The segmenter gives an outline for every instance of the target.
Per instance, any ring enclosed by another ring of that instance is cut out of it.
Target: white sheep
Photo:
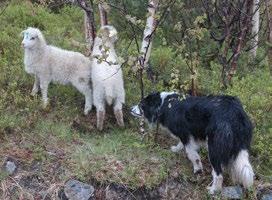
[[[97,128],[102,131],[105,115],[105,109],[106,103],[109,105],[113,105],[114,114],[118,125],[122,127],[124,126],[122,107],[125,102],[125,94],[123,77],[121,68],[117,61],[117,56],[115,51],[114,44],[117,39],[117,33],[116,29],[112,26],[105,25],[101,27],[97,36],[94,41],[94,46],[92,54],[92,72],[93,94],[93,102],[96,108],[97,122]]]
[[[80,53],[71,51],[64,50],[53,46],[47,45],[43,35],[39,29],[30,27],[22,32],[23,36],[22,46],[24,49],[24,63],[26,72],[35,76],[35,80],[31,95],[36,95],[40,87],[42,95],[43,105],[44,109],[48,104],[48,99],[47,95],[48,89],[50,82],[56,82],[62,84],[71,84],[81,92],[85,97],[85,103],[84,114],[88,114],[92,107],[92,92],[90,84],[91,74],[91,60]]]

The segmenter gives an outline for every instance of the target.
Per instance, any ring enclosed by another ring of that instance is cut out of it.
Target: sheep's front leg
[[[35,79],[33,87],[31,94],[33,96],[34,96],[38,93],[39,89],[39,85],[40,83],[39,79],[37,75],[35,75]]]
[[[44,80],[40,80],[40,86],[42,95],[43,107],[44,108],[46,108],[48,104],[48,96],[47,98],[48,89],[49,81]]]

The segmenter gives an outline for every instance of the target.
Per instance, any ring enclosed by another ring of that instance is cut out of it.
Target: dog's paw
[[[175,153],[176,153],[180,152],[183,148],[183,145],[181,144],[179,144],[175,146],[171,146],[171,151]]]
[[[221,189],[217,188],[216,190],[216,188],[213,184],[212,186],[208,186],[207,189],[209,194],[211,195],[215,195],[219,193],[220,193]]]
[[[214,195],[215,194],[215,190],[213,186],[208,186],[207,188],[208,192],[210,195]]]

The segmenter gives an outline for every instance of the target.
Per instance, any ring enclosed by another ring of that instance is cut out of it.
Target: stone
[[[17,167],[15,163],[11,161],[7,161],[5,165],[5,169],[8,174],[9,175],[15,174],[14,173],[17,168]]]
[[[266,194],[262,196],[261,200],[272,200],[272,193],[268,194]]]
[[[223,197],[227,199],[242,199],[243,197],[243,191],[241,187],[237,186],[230,186],[228,187],[224,187],[221,194],[222,194]]]
[[[70,180],[68,181],[67,181],[64,188],[64,192],[66,196],[69,200],[89,200],[94,196],[94,192],[95,190],[93,186],[86,184],[76,180]]]

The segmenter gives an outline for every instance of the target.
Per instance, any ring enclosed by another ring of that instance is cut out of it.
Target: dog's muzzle
[[[135,117],[141,117],[142,115],[142,111],[139,106],[140,105],[136,105],[132,107],[130,111],[131,114]]]

